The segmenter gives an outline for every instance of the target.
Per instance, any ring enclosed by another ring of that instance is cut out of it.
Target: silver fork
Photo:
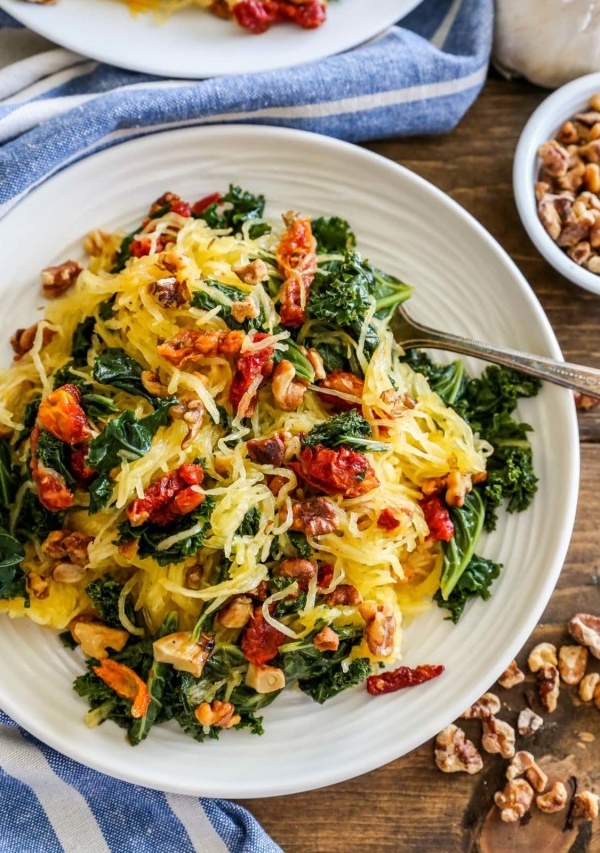
[[[600,398],[600,370],[598,369],[556,360],[455,335],[428,327],[413,320],[403,306],[399,306],[392,317],[390,327],[397,342],[405,349],[418,347],[440,349],[478,358],[523,372],[596,398]]]

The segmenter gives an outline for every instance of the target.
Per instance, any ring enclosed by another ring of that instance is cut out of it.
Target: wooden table
[[[537,814],[525,825],[500,823],[492,796],[502,785],[506,762],[498,756],[484,755],[484,770],[476,775],[441,773],[434,764],[432,741],[413,752],[373,772],[332,787],[292,796],[243,802],[287,853],[491,853],[531,851],[554,853],[600,851],[600,818],[563,833],[565,814],[554,816]],[[525,83],[510,83],[492,76],[478,100],[456,130],[444,136],[407,138],[371,143],[366,147],[412,169],[449,194],[480,221],[514,259],[540,299],[567,360],[600,367],[600,298],[569,283],[550,268],[531,244],[518,218],[511,187],[512,158],[519,133],[532,111],[548,93]],[[547,640],[558,645],[568,641],[566,623],[576,611],[600,613],[599,567],[600,555],[600,408],[579,413],[581,449],[581,485],[576,523],[567,559],[556,589],[537,628],[517,659],[526,668],[527,653],[537,642]],[[600,709],[579,703],[574,688],[563,689],[556,713],[546,716],[546,723],[530,742],[533,754],[551,764],[557,774],[600,792]],[[524,684],[500,694],[504,701],[515,708],[523,707],[523,690],[535,686],[531,674]],[[461,722],[469,734],[479,741],[475,721]]]

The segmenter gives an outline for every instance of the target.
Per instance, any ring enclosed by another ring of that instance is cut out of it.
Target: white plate
[[[180,793],[235,797],[255,797],[293,793],[335,783],[376,768],[418,746],[451,721],[490,686],[527,640],[553,590],[568,546],[575,514],[579,468],[578,434],[572,393],[554,386],[544,386],[539,397],[520,406],[520,415],[532,425],[539,493],[527,513],[502,517],[497,529],[478,550],[505,565],[488,602],[475,601],[454,627],[437,607],[418,618],[405,632],[405,664],[443,663],[447,671],[434,682],[375,699],[358,687],[321,706],[299,692],[286,692],[264,712],[266,734],[260,738],[244,732],[226,732],[218,742],[194,743],[175,725],[155,727],[147,741],[132,749],[120,729],[111,722],[89,731],[82,721],[87,706],[70,687],[82,664],[45,630],[25,620],[0,619],[0,705],[19,723],[56,749],[98,770],[138,784]],[[558,345],[539,303],[511,260],[483,228],[448,197],[404,168],[358,147],[301,131],[241,125],[178,130],[125,143],[69,167],[32,192],[0,222],[0,297],[4,306],[0,337],[5,343],[15,328],[33,322],[39,305],[39,269],[80,253],[80,238],[93,227],[133,226],[151,201],[168,189],[192,200],[226,188],[230,181],[266,195],[271,217],[291,208],[317,215],[339,214],[353,223],[362,252],[375,263],[417,286],[411,307],[416,317],[449,330],[560,358]],[[0,355],[6,364],[10,356],[7,343]],[[16,250],[27,233],[27,250]]]
[[[420,0],[338,0],[329,4],[327,22],[316,30],[305,30],[293,25],[278,25],[257,37],[232,22],[219,19],[203,10],[191,7],[176,13],[161,25],[150,14],[132,15],[127,5],[119,0],[57,0],[57,4],[43,5],[16,0],[0,0],[0,7],[30,29],[67,48],[97,60],[132,70],[170,77],[199,78],[270,70],[320,59],[349,49],[379,34],[417,6]]]

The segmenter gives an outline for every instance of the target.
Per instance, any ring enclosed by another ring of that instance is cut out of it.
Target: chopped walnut
[[[143,386],[148,393],[156,397],[164,398],[169,396],[168,387],[162,383],[159,376],[156,372],[148,370],[143,370],[140,377]]]
[[[482,719],[489,718],[497,714],[501,708],[501,703],[498,697],[490,691],[484,694],[468,709],[459,716],[464,719]]]
[[[111,238],[110,234],[99,229],[94,229],[87,234],[83,241],[83,249],[89,256],[93,257],[101,255],[106,245],[110,242]]]
[[[85,574],[85,568],[70,562],[60,562],[55,565],[52,571],[52,579],[59,583],[74,584],[82,580]]]
[[[464,731],[452,723],[437,735],[435,742],[435,761],[438,768],[445,773],[465,772],[471,775],[481,771],[483,767],[483,760],[475,745],[466,737]]]
[[[314,380],[319,381],[326,378],[326,373],[323,360],[317,349],[307,349],[306,356],[314,371]]]
[[[26,589],[28,593],[38,600],[45,600],[49,595],[49,585],[48,580],[37,573],[32,571],[26,575]]]
[[[110,627],[98,621],[77,618],[69,624],[70,631],[73,638],[80,646],[83,652],[90,657],[101,660],[109,656],[108,648],[117,651],[122,651],[129,639],[129,633],[124,629]]]
[[[509,765],[506,772],[506,776],[508,780],[512,780],[521,776],[525,776],[530,784],[536,792],[541,793],[547,786],[548,778],[544,771],[536,764],[534,757],[530,752],[524,751],[516,752]]]
[[[600,799],[598,795],[590,791],[585,791],[574,794],[572,818],[580,818],[584,820],[593,820],[598,817]]]
[[[179,403],[169,408],[169,415],[173,420],[180,419],[187,425],[188,429],[187,433],[181,444],[181,449],[184,450],[193,444],[201,429],[205,410],[202,402],[199,398],[194,397],[182,398]]]
[[[317,572],[316,566],[310,560],[302,558],[289,558],[282,561],[277,570],[277,574],[284,577],[288,577],[298,581],[301,589],[306,589],[310,580],[316,576]]]
[[[239,629],[245,626],[251,617],[254,607],[251,597],[244,595],[237,595],[220,610],[217,617],[218,621],[223,627]]]
[[[72,563],[84,567],[88,562],[88,552],[89,546],[93,541],[93,537],[78,532],[65,529],[51,531],[48,535],[41,546],[42,551],[52,559],[63,560],[66,558]]]
[[[588,649],[582,646],[564,645],[559,648],[558,659],[558,667],[561,679],[567,684],[573,686],[579,684],[584,676],[588,658]]]
[[[241,324],[247,319],[254,319],[258,317],[260,313],[260,309],[250,295],[241,300],[234,302],[231,307],[231,315],[235,321]]]
[[[155,640],[153,644],[154,659],[158,662],[168,663],[178,670],[191,673],[195,678],[200,678],[205,665],[214,648],[215,642],[213,638],[203,634],[197,642],[193,638],[191,632],[176,632]]]
[[[307,386],[295,380],[296,372],[292,363],[283,358],[276,367],[273,373],[271,383],[274,401],[279,408],[284,411],[295,411],[301,405]]]
[[[523,708],[519,714],[517,725],[517,727],[519,734],[525,737],[533,735],[543,724],[543,718],[535,713],[531,708]]]
[[[535,646],[530,653],[528,659],[528,665],[531,672],[536,673],[544,666],[549,664],[556,666],[558,662],[556,648],[552,643],[544,642]]]
[[[517,778],[508,782],[502,791],[498,791],[494,796],[494,800],[500,811],[500,817],[505,822],[518,822],[529,810],[534,796],[534,792],[532,788],[526,780],[522,778]]]
[[[393,606],[389,603],[378,603],[374,601],[366,601],[358,606],[359,612],[366,623],[364,634],[370,653],[379,658],[387,658],[393,653],[396,628],[396,623]]]
[[[545,664],[537,673],[537,677],[540,700],[545,709],[550,713],[556,710],[560,688],[560,684],[559,673],[557,667],[551,664]]]
[[[594,695],[600,681],[600,673],[595,672],[585,675],[579,684],[579,697],[584,702],[590,702],[594,697]]]
[[[74,285],[83,268],[77,261],[69,260],[59,265],[53,266],[44,269],[41,274],[42,288],[44,296],[51,298],[58,297],[73,285]]]
[[[507,723],[493,716],[488,718],[484,718],[482,722],[483,733],[482,734],[482,746],[485,751],[489,753],[499,753],[505,758],[512,758],[515,754],[515,729]]]
[[[250,285],[255,285],[262,281],[268,280],[269,275],[268,268],[264,261],[257,259],[246,264],[234,264],[232,269],[241,281]]]
[[[595,397],[590,396],[577,391],[574,392],[575,403],[577,410],[585,412],[595,408],[600,405],[600,399]],[[597,246],[600,247],[600,238]]]
[[[498,682],[504,689],[509,689],[524,681],[525,676],[515,660],[513,660],[499,678]]]
[[[14,359],[19,360],[28,352],[33,348],[38,329],[38,322],[25,329],[17,329],[10,340],[11,345],[15,354]],[[47,345],[52,339],[56,332],[45,325],[42,332],[42,347]]]
[[[536,797],[536,804],[539,810],[545,813],[555,813],[564,809],[568,799],[568,794],[565,786],[561,781],[556,781],[546,793],[540,794]]]
[[[582,613],[577,613],[569,622],[567,628],[572,637],[580,644],[587,647],[594,657],[600,658],[600,617],[594,615]]]
[[[336,586],[334,590],[324,596],[324,602],[330,606],[356,606],[361,605],[363,600],[359,591],[354,585],[341,583]]]
[[[268,437],[261,439],[250,439],[246,445],[249,458],[257,464],[266,465],[271,465],[275,467],[280,467],[284,461],[285,447],[285,443],[279,434],[276,433]]]
[[[203,726],[213,726],[221,728],[230,728],[237,725],[241,722],[241,716],[235,713],[235,706],[231,703],[221,701],[215,698],[212,703],[204,702],[197,707],[194,713],[197,720]]]
[[[331,501],[324,497],[318,497],[302,502],[294,502],[292,506],[293,520],[290,530],[303,532],[308,536],[320,536],[334,531],[339,527],[341,516],[338,507]]]
[[[545,173],[550,176],[555,177],[560,177],[566,175],[568,170],[570,159],[569,152],[560,143],[555,140],[551,140],[544,143],[539,147],[538,151],[543,167]]]
[[[151,287],[151,291],[154,296],[160,305],[165,308],[176,308],[188,302],[190,298],[190,294],[185,282],[181,282],[174,276],[169,276],[156,280]]]
[[[336,651],[339,646],[339,636],[333,629],[328,626],[324,626],[313,638],[313,644],[317,650],[322,652],[329,651]]]

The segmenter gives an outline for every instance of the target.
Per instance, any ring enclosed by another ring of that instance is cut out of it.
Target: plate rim
[[[402,174],[426,190],[439,202],[469,224],[486,244],[511,270],[513,277],[536,315],[551,355],[561,359],[560,348],[552,327],[539,301],[516,264],[495,238],[467,211],[443,191],[406,167],[377,153],[351,143],[307,131],[267,125],[249,125],[241,123],[162,130],[147,136],[131,139],[96,152],[67,166],[37,186],[15,204],[0,221],[0,240],[7,220],[11,220],[13,213],[35,203],[36,195],[64,179],[63,172],[75,179],[103,160],[118,159],[128,146],[135,146],[142,154],[145,147],[154,147],[167,137],[181,137],[235,137],[239,134],[260,137],[296,139],[308,145],[346,152],[363,160]],[[167,784],[154,778],[144,780],[132,773],[116,771],[100,756],[95,755],[95,761],[83,760],[67,736],[47,732],[8,699],[2,697],[2,707],[12,718],[44,743],[79,763],[114,777],[140,786],[174,793],[247,799],[285,795],[315,789],[342,782],[371,771],[404,755],[430,738],[431,733],[424,738],[418,729],[400,756],[389,754],[382,760],[380,755],[363,757],[359,767],[354,765],[349,773],[346,760],[338,767],[332,762],[325,772],[320,772],[318,785],[306,781],[302,784],[290,784],[287,779],[260,790],[238,788],[234,791],[187,784]],[[571,540],[577,507],[580,466],[580,448],[575,407],[572,400],[570,406],[565,405],[563,424],[572,440],[564,450],[569,458],[571,477],[565,485],[567,518],[561,536],[562,549],[555,558],[551,571],[545,574],[542,594],[528,612],[527,624],[521,625],[504,655],[506,662],[516,656],[538,621],[549,600],[558,579]],[[499,676],[503,668],[498,664],[497,671],[480,676],[472,686],[465,704],[470,704]]]

